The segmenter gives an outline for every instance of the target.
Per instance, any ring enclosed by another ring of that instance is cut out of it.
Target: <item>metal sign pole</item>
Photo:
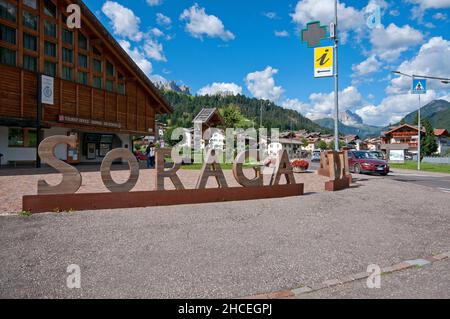
[[[334,85],[335,103],[335,150],[339,152],[339,99],[338,94],[339,90],[338,75],[338,13],[337,8],[338,10],[338,4],[337,0],[335,0],[335,20],[334,29],[335,27],[334,34],[334,52],[335,66],[334,75],[335,81]]]
[[[418,160],[417,165],[419,172],[421,169],[421,94],[419,94],[419,100],[418,119]]]
[[[41,160],[39,156],[38,148],[41,141],[41,133],[40,135],[41,127],[41,123],[42,101],[42,78],[40,72],[36,73],[37,79],[37,94],[36,115],[36,164],[36,168],[40,168],[41,166]]]

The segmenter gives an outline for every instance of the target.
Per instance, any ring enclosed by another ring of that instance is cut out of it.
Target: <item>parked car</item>
[[[313,151],[311,158],[311,162],[320,162],[320,159],[321,151],[317,150],[318,151]]]
[[[390,170],[389,166],[387,161],[378,159],[376,155],[370,152],[366,151],[352,151],[348,153],[349,161],[349,165],[350,171],[357,174],[366,173],[376,173],[384,176],[388,174]]]
[[[382,160],[386,160],[386,157],[384,153],[380,151],[369,151],[369,153],[374,154],[378,159]]]

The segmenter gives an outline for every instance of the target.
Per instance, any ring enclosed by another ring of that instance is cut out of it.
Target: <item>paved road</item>
[[[414,268],[381,276],[380,288],[369,289],[366,284],[366,280],[361,280],[338,286],[299,296],[298,299],[319,299],[327,298],[338,299],[342,298],[346,299],[363,298],[377,299],[378,298],[405,298],[428,299],[450,299],[450,259],[435,263],[431,265],[427,265],[419,269]]]
[[[437,191],[450,194],[450,174],[441,173],[425,172],[418,172],[411,170],[396,169],[392,169],[392,172],[388,176],[384,177],[379,176],[378,178],[392,179],[393,180],[406,183],[411,183],[424,186],[431,187],[437,190]],[[319,163],[312,163],[310,169],[312,170],[316,170],[320,167]]]
[[[175,298],[203,298],[240,297],[294,288],[367,270],[369,264],[388,266],[404,260],[422,258],[450,250],[450,196],[424,186],[402,183],[394,180],[368,176],[359,176],[352,189],[331,193],[312,193],[298,197],[241,202],[74,213],[36,215],[29,217],[13,215],[0,217],[0,297],[29,298],[73,298],[124,297]],[[70,290],[66,287],[67,267],[75,263],[81,267],[81,289]],[[438,286],[435,296],[448,296],[448,287]],[[416,296],[405,291],[405,297]]]

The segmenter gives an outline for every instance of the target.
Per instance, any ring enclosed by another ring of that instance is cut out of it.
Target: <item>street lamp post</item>
[[[421,159],[420,161],[421,155],[421,94],[418,94],[419,96],[418,121],[418,151],[417,166],[418,170],[421,170]],[[450,78],[446,78],[430,76],[422,75],[414,75],[416,74],[411,75],[403,73],[399,71],[393,71],[391,72],[398,75],[402,75],[411,78],[414,83],[414,78],[422,78],[427,79],[438,80],[445,84],[449,84],[450,82]]]
[[[334,73],[334,80],[335,93],[334,91],[335,99],[335,127],[334,131],[335,135],[335,150],[339,152],[339,99],[338,95],[339,89],[338,74],[338,2],[339,1],[335,0],[335,5],[334,12],[335,16],[334,25],[334,60],[335,58],[334,65],[335,68]]]

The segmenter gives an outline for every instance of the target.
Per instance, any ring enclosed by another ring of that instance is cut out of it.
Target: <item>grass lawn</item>
[[[446,164],[438,164],[426,163],[422,162],[421,165],[421,170],[424,171],[435,172],[450,173],[450,165]],[[417,162],[413,161],[408,161],[403,164],[390,163],[390,167],[393,168],[417,170]]]

